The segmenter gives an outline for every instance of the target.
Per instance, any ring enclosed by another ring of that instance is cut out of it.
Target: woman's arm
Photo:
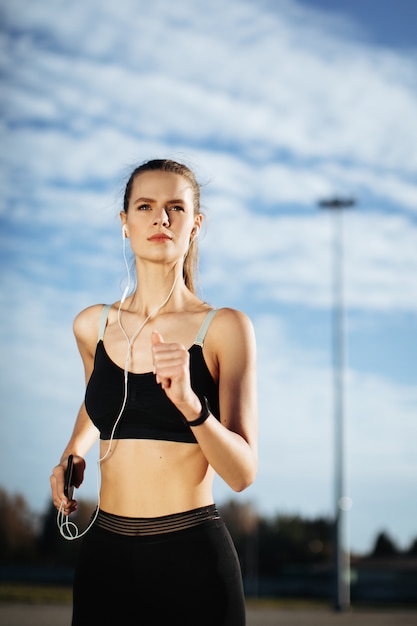
[[[221,309],[216,315],[211,325],[205,347],[217,362],[219,379],[220,424],[212,414],[203,424],[191,428],[208,462],[219,475],[236,491],[242,491],[254,481],[256,474],[258,461],[257,446],[257,429],[256,351],[253,327],[248,317],[241,312],[230,309]],[[189,422],[196,419],[202,411],[201,402],[191,388],[189,376],[188,352],[173,348],[178,344],[164,344],[160,335],[153,338],[155,370],[157,378],[170,398]]]
[[[77,488],[83,480],[85,465],[84,457],[97,439],[99,434],[89,417],[83,402],[78,414],[71,437],[61,457],[59,464],[54,467],[50,479],[53,503],[59,509],[62,503],[66,516],[76,508],[76,501],[69,501],[64,494],[64,477],[69,455],[74,455],[74,483]],[[76,318],[74,322],[74,332],[79,350],[84,366],[86,384],[92,373],[100,312],[102,307],[99,305],[83,310]]]

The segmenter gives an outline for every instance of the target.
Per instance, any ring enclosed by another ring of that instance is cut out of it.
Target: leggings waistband
[[[149,518],[136,518],[120,516],[105,512],[99,509],[95,524],[99,527],[107,531],[127,536],[144,536],[157,535],[187,529],[201,524],[208,521],[219,520],[220,516],[215,505],[213,504],[188,511],[159,517]]]

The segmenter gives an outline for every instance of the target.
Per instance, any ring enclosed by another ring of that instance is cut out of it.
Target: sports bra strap
[[[194,344],[203,347],[204,340],[208,329],[211,322],[213,318],[217,311],[217,309],[213,309],[208,312],[199,330],[195,340]]]
[[[102,310],[101,312],[99,329],[98,336],[98,342],[103,339],[107,321],[109,311],[111,307],[111,305],[104,305]]]
[[[204,342],[205,337],[212,319],[216,313],[218,309],[211,309],[208,313],[204,319],[202,324],[197,334],[194,344],[198,345],[202,347]],[[98,336],[98,341],[103,339],[106,326],[107,322],[108,315],[111,305],[108,304],[103,306],[101,313],[100,320]]]

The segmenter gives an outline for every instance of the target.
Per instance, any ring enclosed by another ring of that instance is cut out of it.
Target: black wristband
[[[204,395],[200,400],[202,405],[202,409],[201,413],[198,418],[194,419],[196,420],[190,421],[186,420],[188,426],[192,426],[192,427],[200,425],[206,421],[210,415],[211,414],[207,399]]]

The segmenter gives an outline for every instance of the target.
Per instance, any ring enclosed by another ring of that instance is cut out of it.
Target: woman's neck
[[[124,307],[130,311],[145,316],[147,316],[157,309],[162,307],[166,310],[174,310],[182,307],[186,298],[191,295],[189,291],[185,286],[182,274],[182,268],[174,266],[163,270],[159,267],[157,271],[137,271],[137,287],[134,293],[127,299]]]

